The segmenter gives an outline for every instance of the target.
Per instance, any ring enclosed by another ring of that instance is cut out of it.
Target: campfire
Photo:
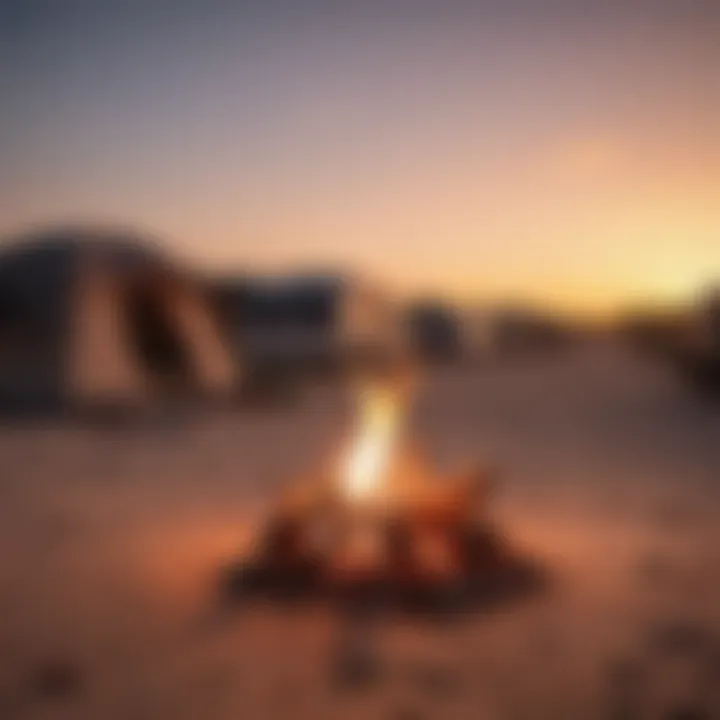
[[[419,448],[410,443],[403,430],[411,393],[410,384],[396,380],[391,383],[370,383],[359,390],[356,426],[339,450],[322,469],[292,484],[281,496],[270,516],[256,534],[248,554],[234,571],[232,586],[235,591],[274,598],[301,598],[324,597],[345,598],[372,597],[398,602],[406,607],[454,606],[513,587],[530,579],[527,564],[520,561],[492,528],[488,512],[491,489],[490,471],[478,462],[449,477],[434,472]]]

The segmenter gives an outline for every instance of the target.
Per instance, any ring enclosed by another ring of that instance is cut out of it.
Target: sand
[[[479,454],[500,470],[494,520],[513,542],[548,570],[548,591],[442,624],[393,619],[371,629],[372,677],[363,683],[338,680],[336,658],[343,624],[323,606],[289,609],[227,606],[219,597],[217,581],[278,489],[327,453],[350,418],[343,396],[332,387],[310,387],[297,402],[284,407],[157,417],[119,429],[57,422],[0,427],[0,718],[202,718],[553,718],[718,718],[720,711],[720,409],[704,406],[669,374],[605,342],[535,359],[491,360],[441,370],[428,379],[414,415],[414,430],[444,471]]]

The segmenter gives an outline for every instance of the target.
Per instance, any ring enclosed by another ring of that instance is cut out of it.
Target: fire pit
[[[532,566],[514,553],[491,526],[488,511],[492,483],[489,470],[478,463],[448,478],[433,472],[421,453],[402,436],[402,421],[409,389],[401,383],[367,386],[359,394],[358,426],[338,455],[311,477],[295,483],[282,495],[273,512],[256,534],[248,553],[230,572],[228,587],[234,596],[291,599],[332,598],[342,600],[374,599],[407,609],[456,609],[480,600],[496,599],[536,585],[539,576]]]

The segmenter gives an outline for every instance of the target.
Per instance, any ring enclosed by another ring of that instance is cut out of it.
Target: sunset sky
[[[437,291],[462,301],[519,297],[566,309],[605,310],[629,301],[680,298],[720,272],[720,3],[658,0],[441,2],[378,0],[351,2],[173,0],[0,0],[0,237],[10,237],[31,226],[76,220],[131,225],[158,235],[173,248],[211,268],[280,268],[312,264],[353,266],[406,292]]]

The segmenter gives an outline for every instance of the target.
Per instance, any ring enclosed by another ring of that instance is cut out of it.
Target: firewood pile
[[[289,487],[256,534],[246,555],[233,568],[225,585],[233,597],[296,600],[327,598],[340,601],[372,600],[407,610],[469,609],[473,604],[501,599],[536,587],[539,577],[535,568],[513,551],[492,526],[488,510],[493,489],[489,470],[478,464],[450,478],[433,477],[417,451],[406,450],[398,454],[381,489],[372,498],[352,499],[343,494],[330,469]]]

